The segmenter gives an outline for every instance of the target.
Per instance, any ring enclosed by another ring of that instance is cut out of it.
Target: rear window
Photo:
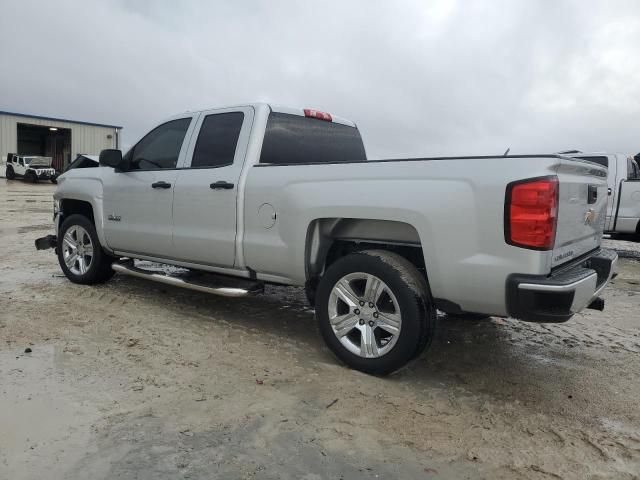
[[[608,157],[604,156],[585,156],[583,157],[576,157],[578,158],[596,163],[608,168]]]
[[[363,143],[359,132],[356,128],[341,124],[290,114],[272,112],[269,116],[260,161],[261,163],[278,164],[290,164],[323,163],[357,161],[367,160]]]

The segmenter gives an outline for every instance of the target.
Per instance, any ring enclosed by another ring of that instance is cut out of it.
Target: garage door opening
[[[28,124],[17,123],[17,146],[19,155],[30,155],[52,157],[52,166],[58,171],[63,171],[65,165],[69,165],[71,158],[71,130],[69,129]]]

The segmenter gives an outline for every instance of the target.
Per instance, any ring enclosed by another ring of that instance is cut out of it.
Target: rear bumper
[[[522,320],[540,322],[564,322],[596,300],[609,281],[617,274],[617,254],[611,250],[600,249],[578,263],[565,267],[560,267],[547,276],[528,275],[516,274],[510,275],[507,281],[507,307],[509,315]]]

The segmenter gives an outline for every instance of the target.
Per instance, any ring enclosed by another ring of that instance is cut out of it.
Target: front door
[[[125,156],[127,166],[123,172],[117,172],[111,168],[103,168],[104,199],[103,203],[104,231],[108,247],[120,252],[168,258],[172,256],[172,211],[174,190],[178,173],[178,168],[185,158],[189,136],[193,129],[195,122],[193,116],[186,116],[169,121],[155,128],[140,140]]]
[[[251,106],[202,112],[190,145],[185,165],[178,173],[174,195],[173,216],[173,233],[175,258],[187,262],[223,267],[233,267],[235,260],[238,189],[254,113]]]

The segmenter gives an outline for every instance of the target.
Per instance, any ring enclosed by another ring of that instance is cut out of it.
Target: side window
[[[129,170],[171,169],[176,167],[179,154],[188,128],[191,122],[191,118],[187,118],[170,121],[157,127],[140,140],[126,156],[129,161]]]
[[[214,114],[206,116],[202,124],[195,147],[191,164],[191,168],[214,167],[219,167],[233,164],[237,144],[244,118],[243,112],[233,112],[227,113]]]
[[[24,159],[21,157],[19,157],[18,161],[19,165],[25,166],[24,165]]]

